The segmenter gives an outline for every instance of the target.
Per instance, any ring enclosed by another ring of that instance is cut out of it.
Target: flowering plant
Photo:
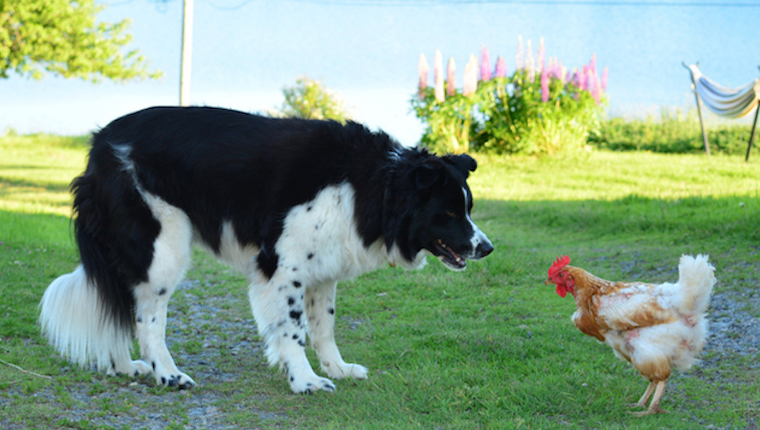
[[[434,151],[459,153],[477,150],[500,153],[516,153],[532,155],[549,154],[583,147],[590,132],[598,126],[606,100],[607,67],[603,70],[600,78],[596,68],[595,55],[588,64],[570,74],[557,58],[549,58],[547,65],[543,39],[534,58],[529,40],[525,52],[520,37],[516,60],[517,69],[509,76],[505,59],[498,56],[494,73],[490,69],[490,53],[483,47],[480,61],[472,54],[465,68],[463,87],[460,93],[454,86],[454,61],[449,59],[448,82],[443,82],[442,60],[437,60],[434,66],[436,79],[434,88],[427,88],[427,68],[420,68],[418,95],[411,100],[414,111],[427,125],[421,143]],[[438,51],[435,58],[442,58]]]

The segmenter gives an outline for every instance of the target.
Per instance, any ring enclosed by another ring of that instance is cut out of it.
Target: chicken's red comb
[[[557,258],[548,271],[548,275],[551,279],[560,270],[565,266],[571,261],[569,256],[566,255],[562,257],[557,257]]]

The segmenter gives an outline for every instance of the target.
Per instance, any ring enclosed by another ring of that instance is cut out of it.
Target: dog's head
[[[478,167],[476,161],[468,155],[450,155],[439,157],[423,152],[403,156],[386,200],[384,219],[385,239],[389,249],[393,245],[397,246],[406,260],[414,261],[420,252],[427,251],[438,258],[445,266],[453,270],[464,270],[467,259],[477,260],[493,252],[493,246],[484,233],[475,224],[469,215],[474,201],[465,179]]]

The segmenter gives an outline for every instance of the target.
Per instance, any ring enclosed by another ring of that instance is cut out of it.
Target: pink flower
[[[600,82],[598,78],[596,78],[596,75],[591,75],[594,82],[593,87],[591,91],[592,96],[594,99],[597,105],[600,103],[601,95],[601,86]]]
[[[551,77],[559,78],[559,72],[557,68],[557,61],[555,57],[550,57],[548,61],[548,64],[546,68],[550,78]]]
[[[478,64],[477,59],[475,55],[471,55],[469,60],[465,67],[464,74],[463,95],[468,96],[474,93],[477,89],[478,68]]]
[[[425,89],[427,88],[427,83],[429,68],[425,55],[422,53],[419,59],[418,64],[418,75],[419,81],[418,85],[419,91],[419,97],[424,98]]]
[[[540,80],[541,88],[541,100],[545,103],[549,101],[550,92],[549,87],[550,79],[547,70],[543,70],[541,74]]]
[[[597,70],[596,65],[596,54],[592,52],[592,56],[589,65],[594,74],[595,74]]]
[[[528,39],[527,44],[525,63],[525,69],[527,73],[527,77],[529,82],[534,82],[535,78],[535,65],[534,58],[532,52],[531,41]]]
[[[452,96],[456,94],[456,67],[454,59],[450,58],[448,62],[447,69],[447,95]]]
[[[586,90],[587,91],[590,89],[588,79],[589,72],[588,74],[589,67],[588,65],[584,65],[579,75],[579,86],[582,90]]]
[[[522,36],[518,36],[518,46],[516,54],[516,62],[515,64],[516,70],[521,70],[524,68],[523,51],[523,41]]]
[[[537,53],[536,63],[537,71],[543,71],[546,67],[545,54],[544,37],[540,38],[540,44]]]
[[[485,82],[491,79],[491,74],[490,55],[488,49],[483,44],[481,51],[481,65],[480,70],[481,80]]]
[[[503,57],[499,56],[497,59],[497,61],[495,69],[495,76],[498,77],[506,77],[507,75],[507,66],[506,61]]]
[[[571,83],[577,87],[580,88],[581,86],[580,77],[577,67],[573,69],[573,75],[571,79]]]
[[[602,91],[606,92],[607,85],[608,79],[608,68],[606,65],[603,69],[602,73],[601,82],[601,87]]]
[[[442,102],[444,101],[444,82],[443,69],[442,56],[440,50],[437,50],[434,57],[434,69],[435,97],[437,101]]]

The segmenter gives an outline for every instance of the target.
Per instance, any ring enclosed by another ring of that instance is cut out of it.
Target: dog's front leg
[[[323,371],[329,376],[337,379],[351,377],[359,379],[367,379],[367,369],[362,365],[345,362],[342,357],[336,344],[334,335],[335,317],[335,302],[336,282],[328,282],[317,284],[307,290],[305,297],[305,308],[308,321],[309,336],[313,347],[316,351]]]
[[[305,354],[306,336],[306,322],[304,301],[306,286],[297,277],[278,271],[266,282],[252,282],[249,288],[249,298],[258,329],[266,344],[266,355],[270,365],[278,365],[285,371],[293,393],[311,393],[319,390],[334,391],[336,386],[328,379],[320,377],[314,372]]]

